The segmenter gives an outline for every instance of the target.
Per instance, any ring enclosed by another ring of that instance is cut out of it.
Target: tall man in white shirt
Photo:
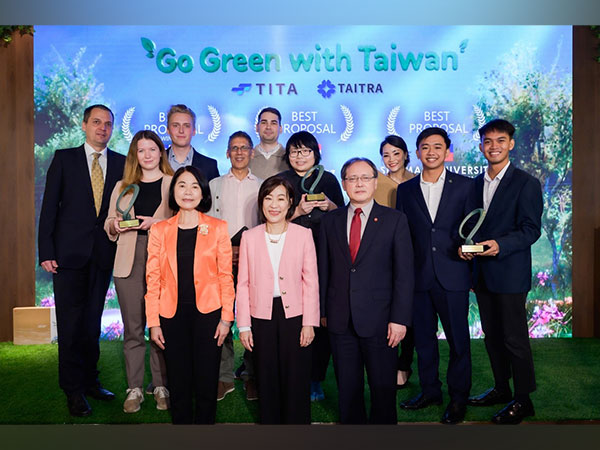
[[[434,127],[423,130],[417,138],[417,156],[422,163],[423,169],[422,174],[398,186],[396,207],[407,215],[414,250],[415,262],[415,295],[413,313],[413,327],[418,358],[419,378],[422,391],[419,395],[401,404],[402,409],[414,410],[442,403],[441,383],[438,376],[439,356],[437,333],[439,316],[450,348],[447,380],[450,400],[441,421],[446,424],[456,424],[464,419],[471,381],[470,337],[468,323],[469,291],[471,284],[471,274],[469,263],[458,257],[457,250],[462,243],[458,233],[459,224],[469,212],[473,181],[469,178],[447,171],[444,162],[449,153],[451,142],[445,130]]]
[[[208,214],[224,220],[228,223],[229,234],[232,239],[234,284],[237,284],[239,249],[242,229],[255,227],[259,222],[257,198],[262,180],[254,175],[248,167],[253,153],[253,145],[252,140],[248,134],[242,131],[237,131],[229,137],[226,155],[231,163],[231,169],[227,174],[211,180],[209,184],[212,198],[212,206]],[[226,395],[234,390],[234,353],[232,336],[231,331],[223,344],[218,389],[217,400],[222,400]],[[247,400],[255,400],[257,396],[251,355],[247,350],[244,354],[244,362],[246,369],[244,375]]]
[[[255,148],[250,164],[250,168],[255,175],[264,180],[283,171],[290,170],[285,158],[285,149],[278,141],[278,137],[282,131],[281,122],[281,114],[276,108],[270,107],[266,107],[260,111],[256,127],[260,140],[259,144]]]
[[[526,307],[527,294],[531,287],[532,264],[531,259],[531,247],[541,235],[541,217],[543,210],[542,190],[539,180],[514,166],[509,160],[509,155],[515,144],[513,137],[515,129],[511,123],[502,119],[494,119],[479,129],[481,150],[488,162],[487,171],[475,179],[475,206],[486,209],[485,220],[474,238],[477,243],[485,245],[485,251],[475,255],[474,282],[486,347],[491,364],[495,385],[483,394],[469,399],[469,406],[484,406],[507,403],[491,420],[497,424],[518,424],[526,417],[534,415],[533,404],[529,396],[536,388],[533,360],[529,340]],[[474,254],[460,254],[464,259],[472,259]],[[514,397],[511,392],[509,381],[513,377]]]

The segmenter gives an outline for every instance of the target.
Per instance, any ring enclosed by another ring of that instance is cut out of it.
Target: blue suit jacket
[[[531,289],[531,245],[535,243],[541,234],[541,217],[543,210],[543,200],[540,182],[536,178],[510,164],[495,193],[482,226],[475,237],[475,241],[495,240],[499,245],[499,255],[492,257],[476,257],[474,279],[476,284],[479,274],[483,276],[488,290],[495,293],[525,293]],[[475,179],[474,195],[476,207],[483,207],[484,174]]]
[[[336,209],[323,216],[319,234],[318,257],[320,292],[321,316],[326,317],[329,330],[334,333],[344,333],[348,328],[350,317],[356,333],[362,337],[368,337],[386,335],[388,322],[411,326],[414,278],[413,269],[413,254],[406,217],[403,213],[374,203],[363,235],[355,262],[351,262],[347,233],[348,206]]]
[[[200,170],[209,181],[215,178],[219,177],[218,165],[216,160],[212,158],[203,155],[198,152],[192,148],[193,154],[192,161],[192,165]],[[166,151],[167,153],[167,157],[169,157],[171,150],[170,146]]]
[[[47,172],[45,190],[40,215],[38,235],[39,261],[56,260],[60,268],[81,269],[92,257],[101,269],[112,269],[117,244],[109,240],[104,229],[104,224],[107,214],[110,197],[116,182],[122,178],[125,160],[123,155],[107,150],[107,166],[101,206],[99,215],[96,215],[90,176],[83,144],[78,148],[65,149],[56,151]]]
[[[397,192],[396,208],[407,215],[415,256],[415,291],[426,291],[433,287],[436,278],[445,290],[452,291],[468,291],[471,286],[471,269],[469,263],[459,258],[458,253],[458,247],[464,243],[457,232],[461,222],[468,213],[473,210],[472,201],[473,180],[457,174],[446,171],[442,195],[434,223],[432,222],[420,185],[420,176],[399,185]]]

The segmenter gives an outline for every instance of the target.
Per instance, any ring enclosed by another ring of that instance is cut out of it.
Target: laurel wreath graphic
[[[207,141],[214,142],[218,138],[221,132],[221,126],[222,128],[221,120],[220,116],[216,108],[208,104],[208,110],[212,119],[213,127],[212,131],[208,134]]]
[[[390,112],[387,119],[387,130],[388,134],[393,135],[398,135],[398,133],[395,128],[395,126],[396,120],[400,110],[400,106],[395,106]]]
[[[346,126],[344,132],[340,136],[339,141],[345,142],[349,140],[352,135],[354,127],[354,122],[352,114],[349,108],[344,105],[340,105],[340,108],[343,114],[345,121]]]
[[[477,105],[473,105],[474,113],[478,123],[478,128],[482,127],[486,122],[485,116],[481,108]],[[480,136],[478,130],[476,130],[473,135],[473,139],[476,141],[480,141]]]
[[[132,117],[135,111],[135,107],[130,107],[125,113],[123,117],[122,122],[121,128],[124,136],[127,141],[131,142],[133,138],[133,136],[130,130],[130,125]]]

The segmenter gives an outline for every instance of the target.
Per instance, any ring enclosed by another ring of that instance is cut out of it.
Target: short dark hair
[[[88,107],[84,110],[83,118],[83,122],[87,123],[92,112],[92,110],[97,108],[109,112],[111,115],[113,123],[114,123],[114,114],[111,110],[111,109],[106,106],[102,104],[95,104]]]
[[[180,208],[174,197],[174,189],[178,179],[184,172],[189,172],[195,177],[201,189],[202,196],[201,200],[195,209],[203,213],[205,213],[209,211],[212,205],[212,199],[208,181],[202,172],[197,168],[193,166],[186,166],[178,169],[173,176],[169,189],[169,208],[175,212],[178,212]]]
[[[259,113],[257,117],[258,117],[258,122],[260,122],[261,118],[261,117],[264,113],[269,112],[276,115],[278,117],[279,123],[280,125],[282,117],[280,111],[273,107],[264,107]]]
[[[395,135],[389,135],[384,138],[385,139],[381,142],[379,151],[381,156],[383,156],[383,147],[387,144],[391,145],[402,150],[405,154],[404,167],[407,167],[410,161],[409,151],[406,143],[402,137]]]
[[[512,139],[515,132],[515,127],[511,123],[506,120],[502,119],[493,119],[478,129],[481,140],[484,138],[485,134],[491,131],[504,132],[508,134],[511,139]]]
[[[368,164],[372,168],[373,172],[373,176],[376,178],[378,175],[377,167],[375,165],[370,159],[362,157],[353,157],[344,163],[341,169],[341,180],[345,180],[347,169],[352,165],[359,162],[364,162]]]
[[[287,221],[291,220],[294,213],[294,208],[293,208],[295,193],[292,184],[286,179],[278,175],[275,175],[268,178],[261,184],[258,195],[258,207],[261,223],[265,223],[267,221],[263,211],[263,203],[266,196],[279,186],[283,186],[286,190],[289,198],[289,208],[285,218]]]
[[[229,149],[232,140],[238,138],[243,138],[247,140],[251,148],[255,147],[254,146],[254,145],[251,138],[249,134],[243,131],[240,130],[235,132],[230,136],[228,140],[227,149]]]
[[[443,128],[437,127],[432,127],[426,128],[418,135],[416,142],[416,146],[418,150],[420,142],[430,136],[434,135],[438,135],[443,137],[445,143],[447,148],[450,148],[451,144],[451,141],[447,133]]]
[[[312,150],[315,158],[315,165],[319,164],[321,157],[319,145],[314,135],[309,132],[305,131],[299,131],[301,132],[294,133],[288,140],[285,147],[285,153],[284,158],[287,163],[289,167],[292,167],[289,160],[289,156],[290,150],[292,146],[297,148],[304,146]]]

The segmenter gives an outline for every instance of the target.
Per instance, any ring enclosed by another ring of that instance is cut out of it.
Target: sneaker
[[[318,381],[314,381],[312,382],[311,383],[311,401],[321,401],[325,399],[325,396],[321,386],[321,383]]]
[[[156,402],[156,409],[161,410],[168,410],[170,406],[170,402],[169,398],[170,396],[169,392],[166,387],[162,386],[156,386],[153,391],[154,398]]]
[[[143,393],[141,388],[135,387],[137,388],[127,389],[127,397],[123,405],[123,411],[126,413],[134,413],[139,411],[141,407],[141,403],[145,400],[144,399]]]
[[[225,382],[219,381],[218,384],[217,401],[223,400],[227,394],[234,391],[235,390],[234,383],[232,382]]]
[[[258,400],[258,394],[256,384],[254,380],[248,380],[244,382],[244,388],[246,392],[246,398],[249,402],[250,401]]]

